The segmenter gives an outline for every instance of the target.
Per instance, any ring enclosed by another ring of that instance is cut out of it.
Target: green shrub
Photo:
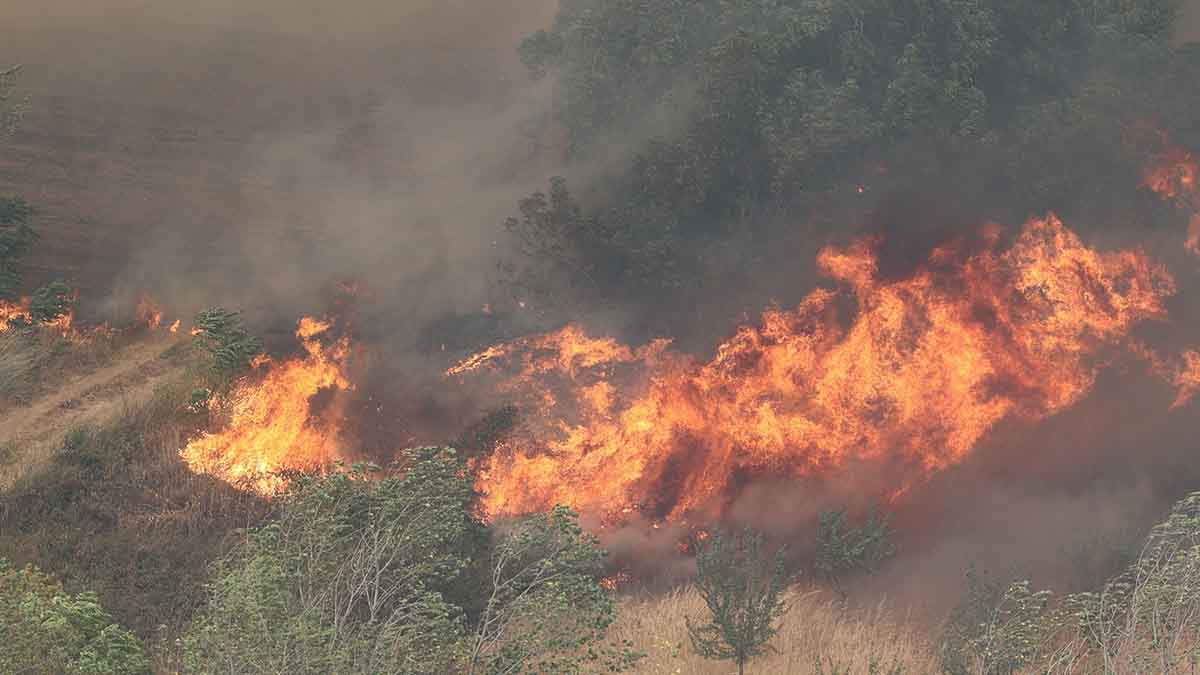
[[[41,673],[127,675],[150,673],[150,666],[137,637],[114,622],[93,593],[88,592],[72,595],[64,592],[60,584],[33,566],[16,569],[8,560],[0,559],[0,634],[4,637],[0,650],[0,673]]]

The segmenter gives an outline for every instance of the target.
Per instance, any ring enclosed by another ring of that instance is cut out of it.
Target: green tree
[[[527,37],[519,50],[533,77],[554,76],[556,115],[568,134],[570,157],[606,167],[594,184],[572,186],[593,195],[587,206],[544,233],[546,244],[518,246],[527,265],[544,273],[557,266],[556,281],[538,284],[553,293],[588,291],[606,299],[638,303],[696,287],[711,269],[705,262],[733,241],[767,255],[782,227],[793,228],[796,212],[826,205],[847,209],[862,201],[850,186],[881,163],[889,166],[887,186],[960,183],[964,175],[978,174],[978,182],[959,188],[989,198],[987,206],[1011,204],[1006,190],[1046,196],[1045,184],[1065,181],[1059,165],[1078,162],[1079,152],[1116,154],[1112,140],[1128,122],[1118,101],[1137,101],[1150,73],[1160,73],[1177,2],[1169,0],[1051,2],[991,0],[774,0],[767,2],[712,0],[565,0],[551,28]],[[1081,191],[1093,189],[1086,176],[1073,178],[1056,196],[1085,198]],[[1182,97],[1178,89],[1158,91],[1159,97]],[[1038,135],[1028,132],[1033,117],[1041,119]],[[1022,203],[1017,218],[1040,205]],[[1079,116],[1096,118],[1081,127]]]
[[[770,557],[764,553],[762,535],[746,530],[734,536],[715,531],[698,551],[696,586],[711,614],[706,623],[693,623],[690,617],[685,620],[694,650],[705,658],[734,661],[738,666],[739,675],[744,672],[746,663],[770,649],[769,642],[778,631],[777,622],[788,610],[783,595],[788,585],[784,565],[784,549],[779,549]]]
[[[598,548],[596,540],[579,527],[576,514],[561,506],[546,514],[537,514],[515,522],[501,532],[489,555],[487,597],[469,644],[468,673],[577,673],[585,666],[611,672],[625,669],[637,659],[626,645],[607,645],[603,637],[617,614],[612,597],[599,583],[604,571],[604,553]]]
[[[17,97],[16,79],[21,69],[20,65],[6,68],[0,68],[0,141],[4,140],[14,132],[27,107],[27,99]]]
[[[42,323],[52,322],[70,312],[74,301],[74,295],[71,289],[61,281],[54,281],[36,290],[31,297],[30,306],[30,315],[35,322]]]
[[[219,374],[225,377],[233,376],[248,368],[252,360],[262,352],[262,342],[258,337],[250,334],[245,327],[239,312],[216,308],[201,311],[195,318],[195,341],[212,357],[214,370]]]
[[[36,231],[28,223],[33,210],[23,199],[0,197],[0,300],[16,300],[21,280],[19,264],[31,249],[38,239]]]
[[[465,632],[461,610],[446,600],[484,538],[482,526],[472,515],[473,483],[453,451],[436,447],[407,450],[394,475],[383,477],[377,468],[360,466],[323,477],[298,476],[281,501],[277,517],[251,532],[237,553],[217,567],[207,611],[186,631],[185,660],[194,672],[382,673],[445,673],[459,660]]]
[[[888,517],[873,511],[860,526],[850,525],[845,509],[836,509],[822,512],[819,517],[814,567],[818,575],[835,585],[843,594],[841,582],[846,575],[858,573],[874,573],[889,558],[895,554],[895,547],[892,542],[892,533]]]
[[[477,519],[474,480],[461,458],[449,448],[408,449],[391,471],[360,465],[324,476],[295,476],[271,521],[251,531],[235,552],[215,568],[206,609],[197,617],[184,636],[184,660],[190,672],[287,673],[450,673],[576,672],[592,663],[615,669],[628,662],[628,654],[603,643],[604,632],[614,617],[613,599],[598,585],[605,557],[565,509],[524,519],[491,532]]]
[[[93,593],[67,594],[57,581],[32,566],[18,569],[5,559],[0,559],[0,633],[3,637],[3,645],[0,649],[0,671],[13,674],[38,673],[73,675],[137,675],[150,673],[150,666],[136,637],[114,622]]]

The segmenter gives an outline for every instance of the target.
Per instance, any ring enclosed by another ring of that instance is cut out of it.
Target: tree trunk
[[[744,675],[744,666],[745,660],[743,659],[739,659],[738,661],[739,675]]]

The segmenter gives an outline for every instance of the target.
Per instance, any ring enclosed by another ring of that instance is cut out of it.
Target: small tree
[[[769,642],[778,631],[777,622],[787,610],[783,595],[788,584],[784,566],[784,549],[779,548],[772,557],[764,555],[762,535],[746,529],[735,537],[716,531],[698,551],[696,587],[711,613],[711,619],[705,624],[694,624],[690,617],[685,619],[694,650],[704,658],[735,661],[740,675],[744,674],[746,662],[770,650]]]
[[[20,283],[19,263],[37,241],[37,233],[29,224],[29,219],[32,214],[32,209],[23,199],[0,197],[0,300],[15,300]]]
[[[69,313],[75,298],[70,288],[61,281],[54,281],[36,290],[31,298],[30,307],[31,318],[38,323],[49,323]]]
[[[895,554],[895,548],[892,542],[892,532],[887,516],[873,511],[861,526],[855,527],[849,524],[847,514],[844,508],[822,512],[819,517],[819,524],[816,541],[816,555],[814,566],[817,574],[830,582],[844,595],[841,583],[842,578],[849,574],[860,573],[875,573],[883,562]]]
[[[19,569],[0,558],[0,636],[4,637],[0,651],[0,673],[43,673],[127,675],[140,675],[151,671],[137,637],[114,622],[93,593],[67,594],[57,581],[32,566]]]
[[[214,368],[221,376],[230,377],[249,367],[252,360],[262,352],[262,343],[260,339],[250,334],[245,328],[239,312],[216,308],[212,308],[199,313],[195,319],[195,337],[198,344],[212,356]]]
[[[0,141],[4,140],[14,132],[27,107],[27,99],[19,98],[16,93],[15,80],[21,69],[21,65],[4,68],[0,68]]]

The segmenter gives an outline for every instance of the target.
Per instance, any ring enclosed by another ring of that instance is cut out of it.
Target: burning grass
[[[185,462],[196,472],[210,474],[235,482],[248,481],[262,494],[271,494],[283,485],[278,472],[288,470],[313,471],[329,465],[341,457],[341,413],[336,401],[317,412],[312,408],[313,399],[323,392],[341,392],[352,388],[345,370],[350,351],[347,338],[334,339],[332,345],[323,344],[320,339],[330,331],[332,323],[306,317],[298,323],[296,334],[305,351],[305,356],[276,362],[264,358],[255,360],[255,366],[266,371],[262,374],[250,374],[215,402],[215,407],[228,413],[228,424],[220,431],[203,435],[189,442],[181,453]]]
[[[454,378],[495,367],[504,373],[497,390],[519,401],[531,420],[528,431],[503,445],[480,474],[489,514],[512,515],[543,511],[560,502],[619,523],[631,514],[677,522],[718,521],[743,480],[761,476],[822,477],[865,462],[888,469],[882,497],[894,498],[934,473],[958,463],[1003,419],[1035,422],[1073,406],[1089,393],[1100,371],[1113,360],[1138,351],[1129,334],[1141,322],[1166,318],[1164,300],[1176,291],[1172,275],[1138,251],[1097,252],[1052,215],[1029,222],[1008,249],[1002,248],[999,228],[985,228],[978,242],[954,241],[933,250],[924,265],[906,279],[889,279],[880,274],[875,239],[821,252],[817,263],[840,287],[815,290],[793,310],[767,310],[758,326],[743,326],[705,363],[674,353],[663,340],[636,349],[587,335],[576,327],[491,348],[468,358],[446,373]],[[839,313],[847,300],[857,307],[848,317]]]

